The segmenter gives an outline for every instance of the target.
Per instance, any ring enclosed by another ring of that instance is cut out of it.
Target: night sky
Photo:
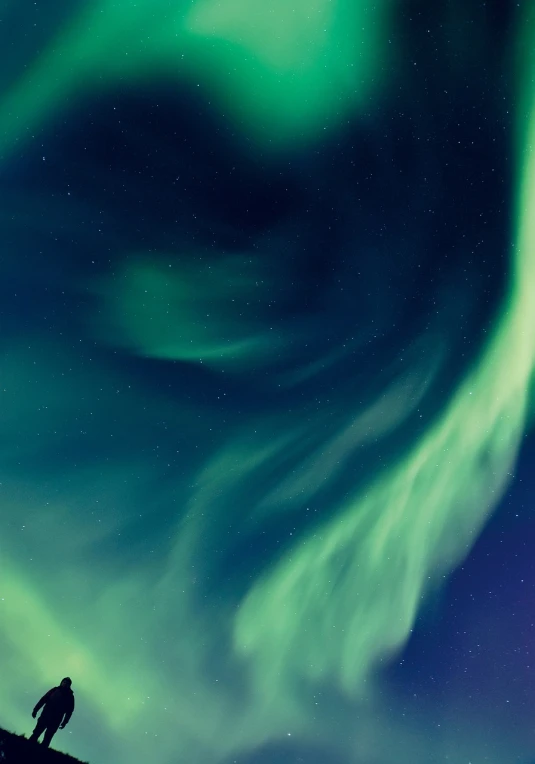
[[[76,713],[52,745],[94,764],[532,764],[535,760],[535,437],[530,434],[535,395],[535,11],[530,2],[496,0],[3,0],[0,16],[0,726],[29,736],[35,702],[65,675],[72,676]]]

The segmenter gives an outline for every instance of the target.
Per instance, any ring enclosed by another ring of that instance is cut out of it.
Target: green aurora
[[[342,119],[347,112],[362,103],[373,81],[380,75],[380,61],[387,52],[383,29],[392,0],[382,0],[372,7],[346,0],[336,3],[318,0],[290,5],[280,0],[267,6],[258,0],[249,4],[238,0],[170,3],[166,0],[123,0],[119,2],[103,1],[80,4],[49,46],[5,95],[2,111],[2,131],[4,145],[30,137],[35,126],[53,115],[68,101],[82,97],[86,90],[100,88],[107,82],[150,77],[162,73],[179,83],[185,77],[206,89],[246,127],[248,134],[279,143],[322,130]],[[357,30],[358,35],[347,34],[349,29]]]
[[[6,467],[2,479],[5,532],[1,541],[3,682],[0,691],[2,723],[12,729],[28,729],[28,702],[19,688],[46,685],[52,675],[73,675],[80,708],[87,707],[87,730],[102,729],[98,744],[89,730],[62,748],[104,762],[145,762],[157,744],[161,761],[221,762],[284,735],[329,743],[332,716],[312,715],[309,688],[330,686],[365,709],[375,702],[374,671],[406,643],[424,599],[464,560],[511,479],[520,442],[526,430],[535,357],[535,223],[530,212],[535,202],[535,88],[523,61],[515,163],[515,228],[507,290],[492,330],[441,411],[408,450],[334,505],[330,514],[285,546],[241,592],[238,601],[222,597],[201,608],[197,598],[198,579],[220,541],[221,519],[247,498],[251,483],[276,470],[290,451],[301,466],[266,489],[235,520],[247,531],[336,480],[349,456],[383,428],[394,429],[421,397],[434,364],[396,381],[365,409],[349,408],[345,426],[301,458],[300,444],[312,429],[297,412],[244,416],[197,461],[158,500],[186,505],[170,526],[165,547],[139,564],[95,566],[89,553],[127,525],[128,506],[134,506],[135,476],[146,469],[147,454],[113,463],[109,451],[100,464],[84,465],[59,489],[46,480],[30,484]],[[389,92],[385,59],[404,56],[388,38],[398,4],[382,0],[373,6],[347,0],[285,3],[139,0],[101,1],[73,5],[44,47],[8,84],[0,101],[0,155],[6,165],[89,93],[159,77],[200,87],[217,110],[229,111],[239,140],[273,155],[332,132]],[[213,375],[242,375],[290,357],[296,337],[268,321],[272,271],[258,258],[228,254],[216,266],[202,265],[190,244],[180,266],[169,267],[167,252],[123,251],[113,272],[94,279],[89,288],[100,306],[87,321],[96,342],[144,359],[205,365]],[[2,458],[17,444],[18,463],[40,458],[36,427],[44,443],[53,442],[64,421],[90,422],[92,403],[104,383],[95,368],[74,360],[57,336],[30,336],[31,353],[10,340],[3,364]],[[127,386],[116,371],[106,371],[105,389],[122,391],[106,410],[126,426],[132,410],[140,432],[165,419],[168,430],[194,428],[196,413],[184,400],[170,405],[161,395],[145,410],[142,389]],[[61,560],[62,569],[46,577],[28,555],[51,530],[46,560]],[[396,761],[419,761],[419,743],[398,729],[408,752]],[[228,652],[219,670],[206,669],[221,642]],[[372,743],[364,736],[354,744],[354,757],[368,755]],[[16,541],[13,528],[23,518],[25,538]],[[40,371],[39,393],[31,380],[35,363]],[[314,365],[301,370],[303,380],[314,374]],[[100,503],[98,524],[93,523],[95,500]],[[534,40],[531,20],[525,40]],[[335,363],[337,351],[323,363]]]

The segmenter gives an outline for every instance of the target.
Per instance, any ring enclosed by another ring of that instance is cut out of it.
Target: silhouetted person
[[[34,718],[41,707],[44,706],[35,728],[29,740],[36,742],[44,731],[43,746],[48,747],[52,739],[58,728],[63,729],[68,722],[74,710],[74,695],[71,688],[72,681],[67,677],[62,680],[60,685],[49,690],[39,701],[33,709],[32,716]]]

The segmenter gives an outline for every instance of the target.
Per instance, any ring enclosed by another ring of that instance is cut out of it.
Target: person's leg
[[[29,739],[31,741],[37,742],[40,736],[46,728],[46,724],[40,716],[37,720],[36,725]]]
[[[49,747],[51,741],[59,726],[59,722],[51,721],[47,725],[42,744],[45,747]]]

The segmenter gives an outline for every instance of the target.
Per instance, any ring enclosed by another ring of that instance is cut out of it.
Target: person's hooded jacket
[[[58,686],[50,689],[39,701],[34,708],[34,717],[41,707],[45,706],[41,716],[52,722],[56,721],[64,726],[67,724],[74,710],[74,694],[70,686]]]

